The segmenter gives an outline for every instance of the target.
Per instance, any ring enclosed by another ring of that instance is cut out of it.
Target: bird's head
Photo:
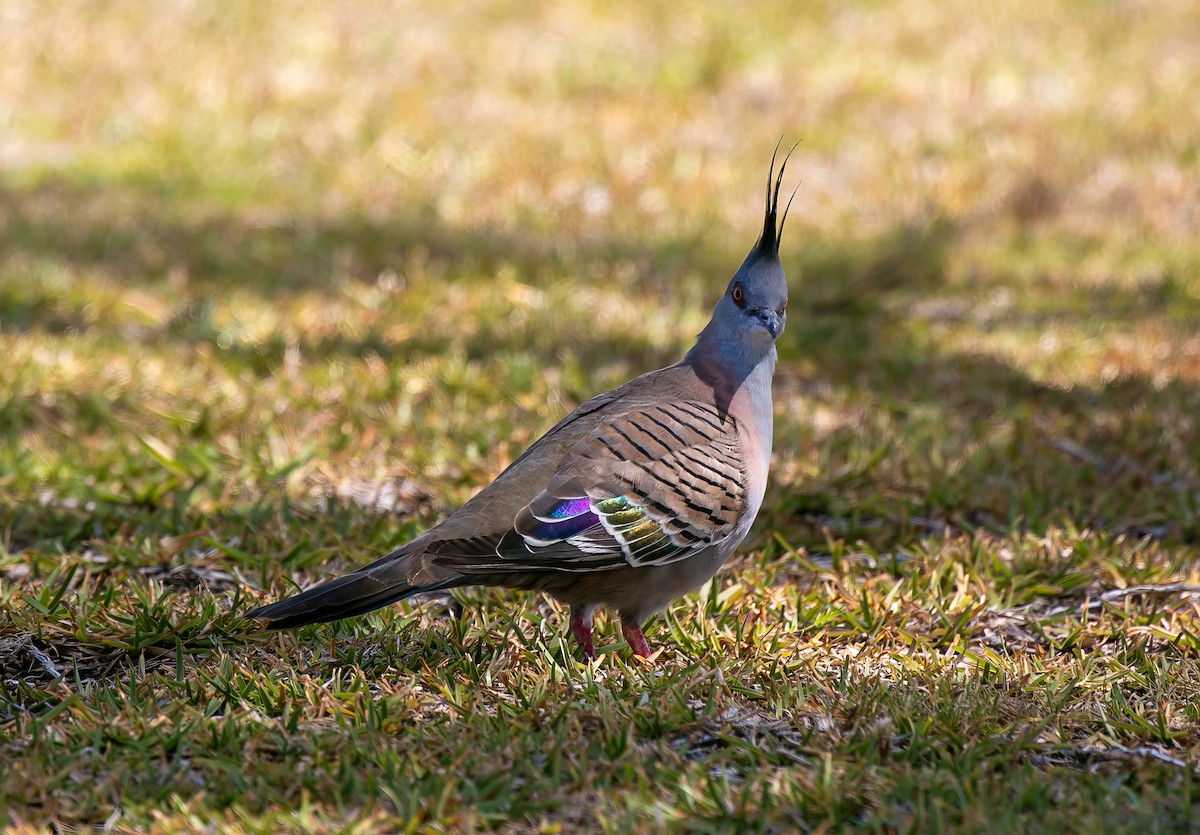
[[[765,215],[760,237],[730,281],[723,296],[714,309],[714,323],[719,322],[726,333],[735,332],[751,344],[773,342],[782,332],[786,323],[786,315],[788,286],[779,255],[780,239],[791,199],[780,217],[779,210],[779,194],[786,163],[791,154],[790,150],[776,175],[773,169],[777,155],[773,154],[767,181]]]

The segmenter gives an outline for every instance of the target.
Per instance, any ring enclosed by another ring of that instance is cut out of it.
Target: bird
[[[569,628],[587,659],[596,659],[592,616],[599,606],[618,615],[623,636],[635,656],[654,661],[643,627],[647,619],[712,578],[745,538],[762,505],[767,484],[773,433],[772,381],[777,359],[776,343],[786,324],[788,285],[778,250],[791,199],[779,214],[780,189],[791,148],[775,174],[778,144],[770,161],[762,232],[714,306],[711,318],[680,362],[645,374],[583,403],[546,432],[486,487],[433,528],[364,567],[245,614],[270,629],[286,629],[363,614],[420,593],[473,585],[508,587],[547,593],[570,607]]]

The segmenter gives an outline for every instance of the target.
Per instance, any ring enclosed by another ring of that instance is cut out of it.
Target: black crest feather
[[[781,185],[786,165],[792,153],[799,144],[798,142],[789,150],[781,164],[777,176],[774,169],[778,151],[782,142],[782,137],[773,153],[766,186],[766,203],[763,230],[755,247],[761,256],[778,257],[779,247],[786,216],[796,192],[794,190],[781,218],[779,214],[779,200]]]

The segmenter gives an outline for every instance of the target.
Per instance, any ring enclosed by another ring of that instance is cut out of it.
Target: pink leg
[[[644,658],[649,658],[652,654],[647,641],[640,628],[626,623],[622,622],[621,627],[623,635],[635,655]]]
[[[578,606],[571,606],[570,629],[579,643],[585,656],[589,659],[595,660],[596,656],[592,638],[592,609]]]

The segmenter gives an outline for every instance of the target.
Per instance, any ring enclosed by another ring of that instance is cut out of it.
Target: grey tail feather
[[[459,577],[452,577],[416,587],[402,580],[392,580],[371,571],[382,560],[358,571],[328,581],[289,598],[248,612],[245,618],[267,621],[267,628],[272,630],[293,628],[311,624],[337,620],[369,612],[419,593],[437,590],[455,585]]]

